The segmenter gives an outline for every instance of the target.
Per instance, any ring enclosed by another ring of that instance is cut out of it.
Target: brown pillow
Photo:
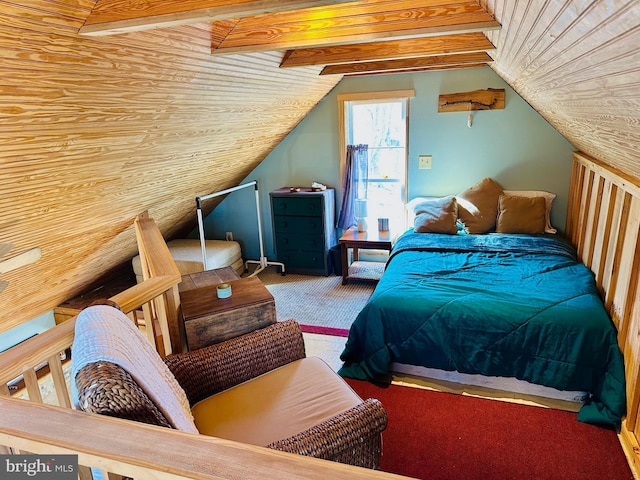
[[[556,197],[556,194],[549,192],[545,191],[527,190],[505,190],[502,192],[506,195],[510,195],[524,197],[541,197],[545,198],[546,206],[546,218],[545,233],[550,233],[554,234],[558,231],[551,225],[550,214],[553,202]]]
[[[546,202],[544,197],[523,197],[507,195],[501,195],[499,199],[499,211],[496,231],[499,233],[513,233],[536,234],[545,232],[546,218]]]
[[[457,202],[455,196],[450,196],[442,198],[424,201],[415,205],[414,210],[415,214],[414,227],[414,231],[418,233],[432,233],[453,234],[457,234],[457,227],[456,223],[457,215]]]
[[[471,187],[457,195],[458,211],[458,215],[470,234],[482,234],[492,231],[495,227],[498,209],[498,200],[503,191],[502,187],[490,178],[486,178]]]

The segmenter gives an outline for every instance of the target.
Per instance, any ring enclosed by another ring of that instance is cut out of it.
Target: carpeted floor
[[[393,385],[383,388],[364,381],[346,379],[362,398],[379,398],[387,411],[389,424],[383,435],[383,451],[380,470],[422,479],[438,480],[634,480],[615,432],[610,430],[578,422],[575,413],[401,386]]]
[[[557,480],[634,480],[615,432],[578,422],[575,413],[395,385],[384,388],[365,382],[347,380],[362,398],[375,397],[382,401],[389,415],[389,425],[383,436],[382,470],[418,478],[433,480]],[[258,275],[274,296],[278,320],[295,317],[301,324],[347,330],[376,287],[373,283],[351,283],[341,286],[341,276],[318,277],[290,274],[282,276],[270,267]],[[331,339],[325,335],[310,335],[317,338]]]
[[[292,274],[280,275],[275,268],[267,268],[257,275],[274,297],[278,321],[294,318],[301,324],[306,325],[344,329],[348,329],[369,298],[375,287],[375,283],[352,281],[345,285],[341,284],[342,277],[332,275],[327,277]]]

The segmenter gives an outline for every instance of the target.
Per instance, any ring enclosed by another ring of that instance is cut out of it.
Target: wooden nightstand
[[[374,249],[391,251],[395,237],[391,230],[383,231],[373,230],[362,232],[357,231],[356,227],[352,227],[344,232],[339,241],[341,246],[342,268],[342,285],[346,284],[349,279],[367,280],[378,281],[383,273],[385,264],[380,262],[360,262],[358,259],[358,253],[359,249]],[[348,249],[353,248],[353,264],[349,265],[348,260]]]

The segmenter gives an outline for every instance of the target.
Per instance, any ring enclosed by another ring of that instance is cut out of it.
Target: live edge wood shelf
[[[438,110],[439,113],[450,112],[505,109],[505,89],[489,89],[483,90],[478,90],[467,92],[439,95]]]

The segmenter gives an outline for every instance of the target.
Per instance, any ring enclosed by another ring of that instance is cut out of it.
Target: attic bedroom
[[[640,1],[393,1],[389,0],[239,1],[0,0],[0,79],[0,212],[0,306],[0,352],[35,341],[62,320],[53,315],[58,306],[117,277],[132,275],[131,259],[140,253],[139,215],[151,218],[162,238],[151,236],[151,243],[197,237],[196,198],[253,181],[258,181],[264,253],[260,249],[251,190],[207,201],[204,210],[207,238],[224,240],[227,232],[240,244],[243,259],[278,259],[270,193],[282,188],[310,186],[315,181],[335,191],[335,221],[342,205],[345,147],[340,100],[401,92],[407,95],[407,144],[403,199],[452,196],[489,177],[507,191],[552,191],[555,195],[549,221],[576,249],[580,261],[593,272],[598,293],[618,335],[626,382],[626,412],[618,436],[635,474],[638,460],[638,347],[634,332],[638,327],[638,220],[640,216],[640,84]],[[268,468],[271,457],[259,449],[240,449],[256,478],[296,478],[302,468],[308,475],[393,478],[382,472],[361,473],[339,464],[330,467],[277,456],[281,470]],[[504,89],[504,108],[471,108],[471,100],[453,112],[439,112],[441,96]],[[196,440],[193,449],[218,448],[225,478],[233,478],[237,452],[217,443]],[[36,451],[37,428],[9,441],[7,424],[0,431],[14,451]],[[171,306],[176,277],[164,270],[165,301]],[[185,460],[169,478],[189,478],[198,469]],[[107,470],[118,453],[102,452],[97,464]],[[429,156],[430,168],[420,168],[419,157]],[[137,464],[135,475],[150,474]],[[96,458],[84,457],[86,464],[96,466]],[[22,357],[9,370],[21,369]],[[65,335],[56,346],[67,348]],[[158,442],[172,441],[160,432]],[[343,232],[335,228],[335,244]]]

